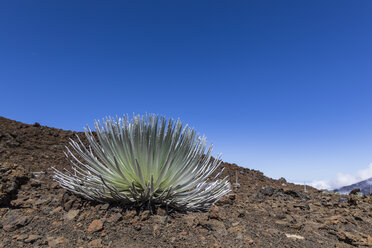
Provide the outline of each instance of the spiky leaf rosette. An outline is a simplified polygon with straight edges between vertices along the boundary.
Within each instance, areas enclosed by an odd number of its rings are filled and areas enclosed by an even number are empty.
[[[201,137],[192,129],[187,126],[183,128],[180,119],[175,122],[171,119],[167,120],[163,117],[152,115],[134,116],[130,122],[128,116],[114,119],[107,118],[101,122],[95,121],[97,140],[89,127],[85,128],[85,135],[89,143],[89,147],[85,146],[77,135],[77,142],[71,139],[66,154],[71,165],[72,171],[65,169],[64,173],[55,169],[54,179],[65,189],[89,199],[102,202],[113,201],[138,207],[150,205],[164,205],[181,210],[206,210],[221,197],[230,191],[230,185],[227,179],[216,179],[222,171],[210,180],[211,175],[221,164],[220,155],[215,160],[211,159],[212,145],[205,152],[207,144],[205,136]]]

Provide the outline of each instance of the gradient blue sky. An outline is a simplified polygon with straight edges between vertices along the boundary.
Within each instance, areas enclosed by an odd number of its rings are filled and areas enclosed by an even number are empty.
[[[215,153],[222,153],[225,161],[262,171],[270,177],[278,178],[282,176],[291,181],[331,180],[339,172],[355,175],[358,170],[365,169],[372,161],[372,1],[363,0],[353,1],[299,1],[262,1],[48,1],[1,1],[0,6],[0,93],[0,115],[9,118],[28,123],[39,122],[43,125],[72,130],[82,130],[83,126],[108,115],[155,113],[175,118],[179,117],[213,142]]]

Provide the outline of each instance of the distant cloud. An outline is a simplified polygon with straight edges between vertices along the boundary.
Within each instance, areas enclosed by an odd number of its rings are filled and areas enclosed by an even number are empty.
[[[367,179],[372,177],[372,162],[366,169],[360,170],[355,175],[340,173],[337,174],[337,178],[332,180],[317,180],[310,183],[309,185],[316,188],[321,189],[334,189],[338,188],[359,182]]]

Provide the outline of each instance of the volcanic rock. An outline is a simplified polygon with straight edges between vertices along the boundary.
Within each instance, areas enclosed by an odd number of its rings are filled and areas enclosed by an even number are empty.
[[[94,220],[89,226],[87,230],[89,233],[90,231],[90,233],[99,231],[103,229],[103,224],[101,220]]]
[[[32,218],[28,216],[24,216],[20,211],[12,211],[8,213],[5,218],[2,222],[3,230],[9,232],[10,232],[25,226],[30,223],[30,222]]]

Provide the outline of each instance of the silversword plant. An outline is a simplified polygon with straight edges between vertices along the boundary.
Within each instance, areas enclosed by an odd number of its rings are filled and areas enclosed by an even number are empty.
[[[212,175],[221,164],[220,155],[215,159],[211,158],[212,145],[206,151],[207,143],[206,138],[198,135],[195,130],[187,126],[183,127],[181,120],[175,121],[154,115],[147,115],[143,116],[134,116],[130,122],[128,116],[114,119],[108,118],[101,123],[95,120],[96,137],[89,127],[85,128],[85,135],[89,143],[87,148],[77,135],[77,141],[71,140],[66,154],[71,166],[71,170],[65,169],[63,173],[55,168],[54,179],[65,189],[89,199],[104,202],[114,201],[122,204],[136,207],[157,206],[168,206],[182,211],[206,210],[221,197],[231,191],[227,178],[217,180],[222,170],[212,178]]]

